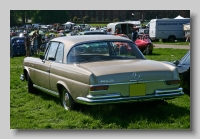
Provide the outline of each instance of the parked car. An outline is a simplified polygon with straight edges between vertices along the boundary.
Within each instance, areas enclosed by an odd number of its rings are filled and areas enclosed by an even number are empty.
[[[182,60],[177,60],[172,63],[175,64],[178,70],[180,77],[181,81],[182,79],[181,86],[186,89],[190,89],[190,50],[180,59]]]
[[[25,47],[24,36],[19,37],[21,36],[15,36],[11,38],[11,50],[12,56],[22,56],[26,55]]]
[[[85,32],[80,32],[79,35],[106,35],[106,33],[105,32],[97,31],[83,31]]]
[[[152,43],[150,39],[149,35],[144,34],[140,34],[135,42],[136,46],[138,46],[138,47],[143,54],[152,55],[154,45]],[[125,34],[116,34],[114,35],[123,37],[127,38],[129,37]]]
[[[142,35],[138,35],[138,37],[135,42],[135,43],[139,48],[143,54],[150,55],[152,55],[153,51],[153,49],[154,45],[153,45],[149,36],[150,35],[144,34],[140,34]]]
[[[82,104],[93,105],[139,101],[161,100],[170,99],[183,95],[184,93],[180,86],[180,80],[178,72],[175,66],[157,61],[147,60],[135,44],[129,39],[122,37],[110,35],[77,35],[79,36],[58,37],[51,40],[50,41],[44,53],[40,58],[34,57],[26,57],[23,61],[23,73],[20,78],[22,80],[26,80],[28,83],[28,92],[32,93],[36,93],[35,87],[46,92],[61,99],[61,103],[66,110],[74,109],[78,103]],[[115,42],[119,42],[126,43],[131,47],[132,51],[122,54],[115,52]]]

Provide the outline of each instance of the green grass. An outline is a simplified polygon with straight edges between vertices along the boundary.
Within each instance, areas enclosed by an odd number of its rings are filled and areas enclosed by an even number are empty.
[[[97,26],[102,26],[105,27],[103,26],[107,27],[107,24],[105,24],[99,23],[101,24],[95,23],[97,24],[89,24],[89,25],[94,27]]]
[[[27,81],[22,81],[18,78],[22,72],[22,62],[24,57],[16,57],[10,59],[10,128],[13,129],[175,129],[190,129],[190,96],[186,94],[180,97],[166,101],[168,104],[158,104],[150,102],[141,102],[127,103],[107,105],[89,106],[85,105],[81,105],[80,108],[74,111],[65,111],[63,107],[59,104],[59,99],[53,97],[39,90],[37,95],[35,94],[29,94],[27,91]],[[158,48],[154,50],[153,55],[149,56],[146,56],[146,58],[151,59],[162,61],[173,61],[182,57],[188,50],[174,49],[164,49]]]
[[[189,42],[179,42],[181,41],[175,42],[162,42],[161,40],[157,42],[151,42],[154,44],[160,44],[173,45],[189,45]]]

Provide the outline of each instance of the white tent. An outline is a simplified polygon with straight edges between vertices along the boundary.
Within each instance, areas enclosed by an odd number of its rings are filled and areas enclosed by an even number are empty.
[[[183,19],[185,18],[179,15],[175,18],[173,19]]]
[[[71,22],[67,22],[63,24],[70,24],[74,25],[76,24]]]
[[[67,22],[61,25],[65,25],[66,27],[70,27],[75,25],[76,24],[71,22]]]

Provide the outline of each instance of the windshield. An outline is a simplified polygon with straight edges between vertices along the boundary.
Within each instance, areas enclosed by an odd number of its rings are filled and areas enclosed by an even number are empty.
[[[113,42],[108,41],[110,42],[98,42],[86,43],[79,45],[74,46],[70,51],[67,57],[67,63],[79,63],[92,62],[101,61],[118,60],[137,59],[145,59],[143,55],[134,43],[128,42],[121,42],[123,41],[117,42]]]

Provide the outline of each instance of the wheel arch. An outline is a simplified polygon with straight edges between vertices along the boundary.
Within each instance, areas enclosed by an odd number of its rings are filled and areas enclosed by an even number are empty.
[[[27,67],[26,66],[23,70],[23,72],[26,82],[27,80],[27,73],[28,73],[30,77],[30,73]]]
[[[169,35],[168,37],[168,41],[170,41],[170,38],[174,38],[175,41],[177,39],[175,35]]]
[[[72,96],[70,91],[67,85],[62,81],[58,81],[57,84],[57,89],[59,93],[59,94],[61,98],[61,95],[63,87],[67,90],[70,95]]]

